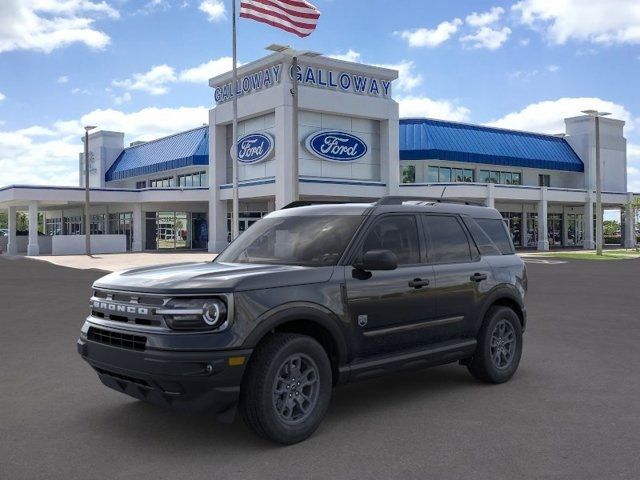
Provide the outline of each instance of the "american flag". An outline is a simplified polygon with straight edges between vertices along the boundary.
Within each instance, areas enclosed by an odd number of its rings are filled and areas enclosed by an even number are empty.
[[[304,38],[315,30],[321,12],[312,4],[304,0],[241,0],[240,7],[240,17],[252,19],[284,30]]]

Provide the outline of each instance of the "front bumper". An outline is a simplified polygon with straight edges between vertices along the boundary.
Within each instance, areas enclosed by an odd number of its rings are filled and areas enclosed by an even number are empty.
[[[193,412],[209,411],[220,414],[234,410],[239,397],[240,387],[245,368],[251,354],[252,350],[177,351],[153,350],[136,351],[100,343],[87,339],[83,334],[77,343],[78,354],[94,368],[103,384],[113,389],[131,396],[160,406]],[[237,365],[239,356],[244,358],[242,365]],[[235,361],[230,362],[232,356]]]

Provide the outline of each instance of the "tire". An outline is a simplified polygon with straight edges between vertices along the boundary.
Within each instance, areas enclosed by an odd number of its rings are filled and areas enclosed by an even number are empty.
[[[467,367],[472,376],[484,382],[496,384],[507,382],[515,373],[519,364],[523,348],[522,329],[519,317],[511,308],[499,306],[494,306],[489,309],[486,315],[477,339],[478,343],[477,349]]]
[[[281,444],[293,444],[304,440],[311,436],[321,423],[329,406],[332,390],[332,373],[330,361],[323,347],[310,336],[288,333],[275,333],[266,338],[259,344],[251,357],[241,388],[240,399],[240,413],[247,425],[262,437]],[[296,373],[301,374],[299,378],[295,378]]]

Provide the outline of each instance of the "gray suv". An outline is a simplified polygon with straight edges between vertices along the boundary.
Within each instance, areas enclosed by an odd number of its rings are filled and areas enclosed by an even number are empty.
[[[271,213],[247,230],[212,262],[167,265],[135,269],[109,274],[94,283],[89,313],[78,340],[78,350],[106,386],[150,403],[193,411],[212,410],[224,421],[232,421],[237,407],[245,420],[259,435],[286,445],[304,440],[316,430],[326,413],[334,385],[399,370],[460,362],[477,380],[502,384],[514,375],[521,357],[526,319],[524,300],[527,284],[526,266],[516,254],[501,215],[492,208],[401,197],[386,197],[375,203],[294,206]]]

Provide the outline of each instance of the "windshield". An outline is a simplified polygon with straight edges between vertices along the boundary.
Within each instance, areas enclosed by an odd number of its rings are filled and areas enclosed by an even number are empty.
[[[278,216],[271,218],[267,217],[257,222],[239,237],[216,258],[215,262],[238,263],[263,263],[308,266],[327,266],[336,265],[364,217],[357,215],[311,215],[309,216]]]

